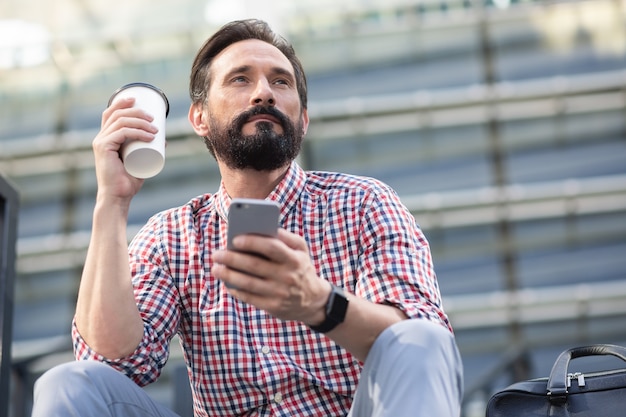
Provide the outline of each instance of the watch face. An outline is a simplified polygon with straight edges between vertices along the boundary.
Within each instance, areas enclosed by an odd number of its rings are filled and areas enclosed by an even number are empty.
[[[332,288],[331,294],[330,294],[325,308],[326,316],[325,320],[319,325],[315,326],[311,326],[312,330],[322,333],[325,333],[335,328],[336,326],[344,321],[347,312],[348,304],[348,300],[344,292],[341,288],[331,284]]]
[[[329,298],[326,310],[327,312],[327,319],[329,318],[338,324],[344,321],[347,310],[348,304],[348,300],[343,290],[339,287],[333,285],[333,289]]]

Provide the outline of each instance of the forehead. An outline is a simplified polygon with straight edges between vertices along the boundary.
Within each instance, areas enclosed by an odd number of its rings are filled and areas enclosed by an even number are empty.
[[[246,67],[257,67],[280,68],[293,74],[293,68],[290,62],[284,54],[276,47],[266,42],[255,39],[250,39],[231,44],[217,55],[211,64],[212,70],[215,76],[227,73],[235,68]]]

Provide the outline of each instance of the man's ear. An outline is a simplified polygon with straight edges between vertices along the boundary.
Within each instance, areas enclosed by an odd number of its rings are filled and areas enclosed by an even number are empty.
[[[189,111],[188,118],[193,129],[198,136],[204,137],[208,136],[209,130],[208,124],[205,119],[204,108],[202,103],[191,103]]]
[[[306,134],[308,130],[309,122],[309,118],[307,108],[303,109],[302,113],[303,131],[303,135],[307,135]]]

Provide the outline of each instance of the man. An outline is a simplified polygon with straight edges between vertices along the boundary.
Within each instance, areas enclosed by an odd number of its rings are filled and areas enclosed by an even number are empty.
[[[171,416],[175,414],[154,402],[138,387],[156,380],[168,357],[169,343],[174,334],[179,334],[191,380],[195,416],[347,416],[458,416],[462,394],[461,365],[451,329],[442,307],[428,244],[413,218],[390,188],[376,180],[335,173],[305,172],[294,162],[309,124],[305,73],[291,46],[261,21],[248,20],[228,23],[202,46],[191,69],[189,122],[218,162],[223,182],[216,193],[199,196],[183,206],[154,215],[126,248],[127,214],[131,200],[143,183],[125,172],[118,153],[127,136],[150,142],[155,134],[151,116],[133,107],[133,99],[117,101],[104,111],[101,131],[93,141],[98,187],[91,240],[82,278],[72,330],[78,361],[52,369],[37,382],[33,415],[128,416]],[[226,250],[227,215],[232,197],[270,199],[281,204],[280,230],[276,238],[245,234],[234,241],[237,251]]]

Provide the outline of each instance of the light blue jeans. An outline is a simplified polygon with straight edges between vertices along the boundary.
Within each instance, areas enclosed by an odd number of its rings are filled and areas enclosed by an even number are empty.
[[[376,340],[366,360],[349,417],[418,417],[422,416],[459,417],[463,391],[462,362],[453,336],[441,326],[425,320],[403,320],[388,328]],[[84,417],[179,417],[172,411],[155,401],[142,389],[125,376],[106,365],[93,361],[78,361],[60,365],[48,371],[36,382],[32,417],[78,416]]]

